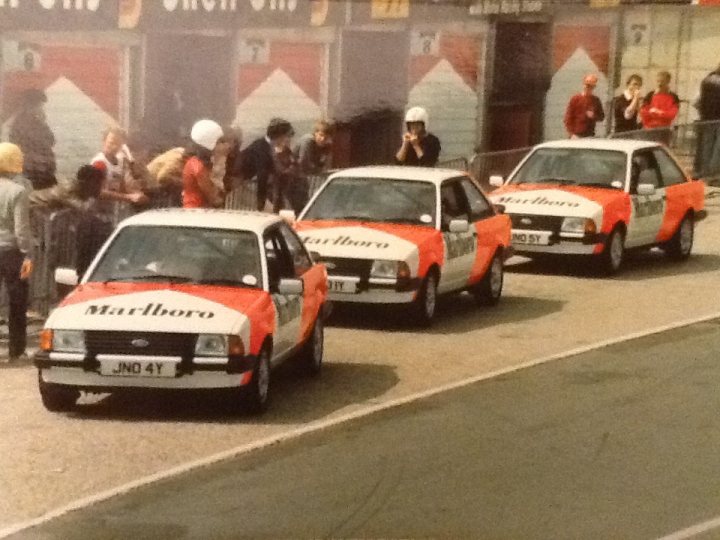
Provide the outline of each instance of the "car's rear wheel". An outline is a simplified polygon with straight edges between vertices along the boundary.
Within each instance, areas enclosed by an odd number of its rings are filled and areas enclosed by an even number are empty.
[[[691,215],[687,214],[682,220],[673,236],[663,247],[666,254],[673,260],[686,260],[690,255],[693,247],[694,239],[694,221]]]
[[[612,275],[617,273],[620,269],[624,261],[625,255],[624,234],[620,228],[615,228],[607,239],[603,251],[599,256],[600,270],[606,275]]]
[[[54,412],[69,412],[75,409],[77,401],[80,395],[80,391],[76,388],[44,382],[39,374],[38,378],[39,390],[44,407],[49,411]]]
[[[254,369],[250,383],[242,389],[244,391],[242,403],[245,410],[253,414],[260,414],[266,411],[268,407],[270,392],[271,371],[270,366],[270,353],[268,347],[264,347],[259,355]]]
[[[472,288],[472,293],[479,305],[496,305],[499,301],[501,297],[504,281],[504,267],[502,253],[498,252],[494,256],[485,274],[480,282]]]
[[[324,326],[321,316],[316,321],[310,336],[297,356],[298,364],[305,375],[312,376],[317,376],[321,371],[323,361],[324,349]]]
[[[431,270],[424,279],[417,294],[417,296],[411,307],[411,312],[414,320],[421,326],[429,326],[432,322],[435,315],[437,304],[437,290],[438,280],[436,272]]]

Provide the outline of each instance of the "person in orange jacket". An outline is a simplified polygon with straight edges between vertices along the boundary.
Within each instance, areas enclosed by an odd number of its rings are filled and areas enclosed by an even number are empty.
[[[671,134],[670,128],[679,110],[679,99],[676,93],[670,91],[671,74],[666,71],[662,71],[657,74],[657,86],[655,90],[648,93],[645,98],[642,106],[640,110],[640,116],[644,129],[652,129],[657,130],[658,136],[657,138],[660,142],[669,143]]]
[[[567,106],[564,121],[566,129],[570,138],[591,137],[595,135],[595,127],[597,122],[602,122],[605,116],[601,101],[593,93],[598,81],[598,77],[593,74],[587,74],[583,80],[583,91],[573,96],[570,100]]]

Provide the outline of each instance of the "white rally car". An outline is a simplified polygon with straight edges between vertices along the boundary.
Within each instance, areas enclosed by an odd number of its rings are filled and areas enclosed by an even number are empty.
[[[318,255],[326,265],[329,277],[330,299],[334,302],[351,302],[407,305],[419,324],[429,324],[435,315],[437,294],[470,291],[481,304],[496,304],[502,292],[504,259],[509,255],[510,220],[489,202],[481,190],[467,174],[456,170],[390,166],[376,166],[342,170],[333,174],[314,196],[299,217],[296,227],[307,248]]]
[[[667,149],[658,143],[621,139],[579,139],[549,142],[536,146],[503,183],[501,177],[490,177],[491,184],[500,187],[489,196],[493,201],[504,206],[512,221],[512,241],[516,253],[531,256],[550,254],[594,256],[605,273],[615,273],[622,264],[626,249],[661,247],[671,258],[682,259],[689,257],[693,244],[694,224],[705,217],[703,182],[690,179]]]
[[[223,390],[236,397],[240,407],[261,413],[267,406],[271,368],[288,358],[296,358],[309,373],[319,373],[323,357],[323,317],[327,291],[325,266],[314,264],[296,233],[279,217],[262,213],[178,209],[151,211],[124,220],[94,260],[80,284],[52,312],[41,335],[41,347],[34,360],[39,372],[39,388],[43,403],[50,411],[72,410],[81,390],[119,392],[133,389],[176,390]],[[71,285],[78,280],[72,270],[58,269],[58,281]]]

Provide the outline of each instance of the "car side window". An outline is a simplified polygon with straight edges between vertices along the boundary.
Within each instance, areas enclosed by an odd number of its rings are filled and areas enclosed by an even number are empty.
[[[487,218],[493,216],[495,213],[491,205],[479,189],[468,178],[464,178],[459,182],[467,200],[470,211],[470,221],[475,221]]]
[[[291,278],[295,277],[295,272],[292,261],[283,241],[281,233],[276,229],[265,233],[263,237],[268,271],[269,287],[271,292],[275,291],[281,278]]]
[[[662,182],[664,186],[679,184],[687,181],[686,177],[682,170],[677,165],[674,161],[667,153],[665,149],[661,148],[656,148],[653,153],[659,168],[662,178]]]
[[[441,204],[441,219],[442,227],[445,231],[449,226],[450,221],[454,219],[464,219],[470,221],[470,217],[467,207],[467,201],[458,181],[452,181],[442,185],[440,190]]]
[[[301,241],[293,231],[285,224],[281,224],[279,230],[286,245],[293,264],[294,272],[295,277],[300,277],[312,267],[312,262],[305,249]]]
[[[635,153],[632,158],[631,169],[631,174],[630,193],[633,194],[637,193],[637,186],[640,184],[651,184],[657,188],[661,186],[660,177],[656,161],[651,151],[643,150]]]

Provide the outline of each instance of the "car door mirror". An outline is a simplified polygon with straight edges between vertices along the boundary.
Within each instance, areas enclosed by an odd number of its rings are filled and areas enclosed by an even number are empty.
[[[284,278],[279,281],[277,288],[279,294],[286,295],[302,295],[304,291],[304,284],[301,279],[291,278]]]
[[[288,209],[284,209],[279,211],[279,217],[283,219],[287,223],[290,225],[294,225],[296,221],[296,215],[294,211]]]
[[[494,208],[497,214],[503,214],[506,212],[506,208],[505,205],[499,204],[493,204]]]
[[[501,187],[504,183],[504,178],[500,175],[491,175],[489,178],[489,185],[493,187]]]
[[[56,283],[63,285],[75,287],[79,282],[79,277],[75,269],[69,268],[64,268],[60,267],[55,269],[55,275],[54,275]]]
[[[454,219],[450,221],[448,229],[452,233],[466,233],[469,229],[469,222],[464,219]]]
[[[644,196],[649,196],[654,194],[656,190],[654,185],[647,183],[640,183],[637,188],[637,194]]]
[[[316,263],[320,262],[322,259],[321,254],[318,252],[314,251],[310,251],[309,254],[313,262]]]

